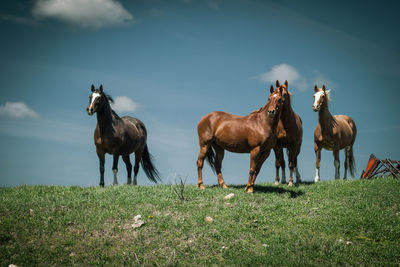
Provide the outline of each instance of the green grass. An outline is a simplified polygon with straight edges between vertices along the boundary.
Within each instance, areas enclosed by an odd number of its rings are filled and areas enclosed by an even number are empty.
[[[101,188],[97,187],[23,186],[12,188],[0,188],[0,266],[15,264],[19,266],[36,266],[106,265],[110,266],[133,265],[202,265],[245,265],[334,266],[338,265],[399,266],[400,260],[400,180],[390,178],[369,180],[329,181],[316,184],[305,184],[292,188],[285,186],[276,187],[270,183],[256,185],[254,194],[244,193],[244,186],[232,186],[225,190],[215,187],[208,187],[203,192],[194,186],[186,186],[184,192],[186,200],[182,202],[170,186],[121,186]],[[134,216],[141,214],[146,224],[133,230]],[[236,195],[232,198],[224,201],[223,197],[232,192]],[[204,220],[208,215],[213,218],[212,224]]]

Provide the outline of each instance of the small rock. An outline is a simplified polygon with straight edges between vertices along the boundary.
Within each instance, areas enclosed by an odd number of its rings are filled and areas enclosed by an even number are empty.
[[[268,247],[268,244],[262,244],[263,247]]]
[[[134,223],[132,224],[132,228],[135,228],[133,229],[141,227],[144,223],[145,222],[141,219],[141,215],[136,215],[134,218]]]
[[[19,267],[17,265],[11,264],[7,267]]]
[[[222,246],[222,249],[228,249],[228,247],[224,246]]]
[[[206,218],[205,216],[205,221],[207,221],[209,223],[213,223],[213,218],[208,216]]]
[[[227,195],[224,197],[225,200],[230,199],[234,196],[234,193],[231,193]]]

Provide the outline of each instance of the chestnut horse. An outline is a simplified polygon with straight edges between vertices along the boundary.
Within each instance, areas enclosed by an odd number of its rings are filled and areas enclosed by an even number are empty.
[[[204,189],[202,177],[202,168],[206,157],[212,169],[217,175],[219,185],[224,188],[227,187],[224,181],[221,171],[221,167],[224,154],[224,150],[239,153],[250,153],[250,164],[249,179],[246,188],[247,192],[252,193],[254,184],[257,176],[264,162],[268,158],[271,149],[275,146],[276,142],[275,132],[280,116],[283,99],[281,86],[275,89],[271,86],[268,100],[265,106],[254,112],[246,116],[239,116],[220,111],[209,113],[201,119],[197,127],[199,139],[200,151],[197,162],[198,176],[198,188]]]
[[[274,149],[276,161],[275,165],[276,167],[276,173],[275,184],[279,185],[279,167],[282,167],[282,184],[286,184],[285,169],[285,164],[283,152],[283,148],[287,148],[289,165],[290,172],[289,177],[289,186],[293,186],[293,171],[295,168],[296,176],[296,182],[301,183],[301,177],[297,167],[297,158],[300,152],[302,141],[302,136],[303,132],[302,127],[302,121],[299,115],[294,112],[291,106],[291,95],[288,90],[288,82],[286,81],[282,86],[282,90],[284,99],[280,119],[276,131],[277,143]],[[280,87],[278,80],[275,86]]]
[[[332,116],[328,108],[328,103],[330,100],[330,91],[326,89],[324,84],[322,88],[318,88],[315,84],[314,90],[315,92],[314,97],[313,110],[318,113],[318,124],[315,129],[314,134],[314,141],[315,145],[314,147],[316,155],[316,171],[315,182],[320,181],[320,170],[321,150],[322,148],[333,151],[335,171],[335,179],[340,179],[340,169],[339,150],[345,149],[345,170],[343,179],[347,179],[347,171],[349,168],[351,176],[354,176],[355,168],[355,162],[353,152],[353,147],[356,137],[357,131],[355,123],[352,118],[346,115],[338,115]]]
[[[105,153],[113,154],[113,164],[112,168],[114,176],[114,185],[118,184],[117,179],[118,165],[118,161],[120,154],[125,163],[128,175],[127,184],[132,184],[131,174],[132,172],[132,165],[130,161],[130,154],[135,152],[134,179],[133,184],[137,185],[137,176],[140,162],[144,171],[149,179],[154,182],[160,181],[159,175],[157,170],[154,166],[146,143],[147,137],[147,132],[143,122],[135,118],[127,116],[120,118],[112,109],[110,105],[113,101],[111,97],[103,92],[103,86],[96,90],[92,84],[89,105],[87,109],[88,115],[92,115],[97,112],[97,125],[94,134],[94,140],[100,164],[100,186],[104,187],[104,175]]]

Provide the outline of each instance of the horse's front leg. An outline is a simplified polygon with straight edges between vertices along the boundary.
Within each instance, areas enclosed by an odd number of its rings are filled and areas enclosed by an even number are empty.
[[[337,149],[333,151],[334,158],[335,174],[335,180],[338,179],[340,179],[340,164],[339,153],[339,149]]]
[[[105,154],[100,151],[97,149],[96,151],[99,159],[100,175],[100,187],[104,187],[105,184],[104,179],[104,172],[105,158]]]
[[[281,147],[276,147],[274,148],[275,158],[276,175],[275,180],[275,185],[279,185],[279,179],[280,181],[279,174],[279,169],[281,166],[282,172],[282,179],[281,183],[283,184],[286,183],[285,170],[285,165],[283,153],[283,148]]]
[[[268,157],[270,153],[270,149],[269,149],[265,151],[260,151],[260,147],[256,147],[251,151],[250,156],[250,163],[249,180],[245,190],[249,193],[253,193],[253,189],[256,178],[264,162]]]
[[[314,146],[316,157],[316,171],[315,182],[319,182],[320,180],[320,168],[321,152],[321,147],[319,147],[315,142],[315,148]]]
[[[197,161],[198,180],[198,188],[202,189],[206,189],[205,188],[203,184],[202,174],[202,170],[204,165],[204,160],[206,156],[208,149],[212,149],[210,147],[210,145],[201,145],[200,148],[200,150]]]
[[[113,185],[117,185],[118,184],[117,179],[118,166],[119,154],[117,153],[116,152],[113,156],[113,165],[112,169],[114,176],[114,178]]]

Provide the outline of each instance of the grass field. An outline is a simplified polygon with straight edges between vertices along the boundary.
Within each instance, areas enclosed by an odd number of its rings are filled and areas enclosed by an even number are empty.
[[[382,178],[371,180],[328,181],[315,184],[302,184],[296,187],[276,186],[270,183],[256,185],[254,194],[244,193],[244,185],[232,186],[224,190],[217,187],[208,187],[202,191],[191,185],[185,187],[183,202],[175,193],[174,187],[166,185],[152,186],[119,186],[102,188],[96,187],[87,188],[54,186],[21,186],[13,188],[0,188],[0,265],[35,266],[106,265],[110,266],[133,265],[156,265],[167,266],[212,265],[331,266],[335,265],[400,266],[400,179]],[[138,228],[133,228],[134,217],[140,214],[145,224]],[[231,199],[223,200],[230,193],[235,193]],[[207,221],[205,217],[211,217],[212,221]]]

